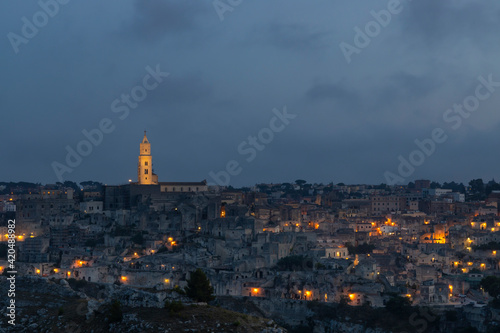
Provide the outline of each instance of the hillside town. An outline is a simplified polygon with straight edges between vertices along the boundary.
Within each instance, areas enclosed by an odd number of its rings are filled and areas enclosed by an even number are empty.
[[[69,181],[50,185],[23,183],[3,183],[0,187],[1,240],[5,245],[8,238],[7,220],[16,220],[17,270],[20,275],[122,285],[160,290],[176,290],[184,288],[191,272],[201,267],[210,280],[216,296],[249,297],[287,301],[294,300],[341,303],[357,306],[383,307],[393,295],[409,298],[412,305],[451,308],[463,307],[470,315],[469,322],[480,329],[485,317],[481,314],[491,297],[479,284],[486,275],[498,275],[500,267],[500,184],[476,179],[465,185],[453,182],[441,184],[425,180],[417,180],[404,186],[373,185],[311,184],[299,179],[291,183],[263,184],[238,189],[199,182],[161,182],[149,168],[152,164],[150,145],[145,134],[141,147],[137,182],[120,185],[108,185],[90,181],[77,184]],[[5,257],[0,263],[0,270],[4,271],[8,264]]]
[[[415,304],[454,304],[485,303],[489,297],[476,288],[483,277],[498,272],[500,251],[500,219],[498,213],[500,191],[492,190],[484,200],[465,201],[466,197],[476,195],[471,188],[466,188],[466,193],[455,192],[450,189],[432,188],[430,181],[420,180],[408,186],[325,185],[311,184],[300,180],[292,184],[260,184],[251,189],[232,189],[207,186],[205,182],[188,184],[176,191],[161,190],[163,185],[131,185],[109,186],[92,182],[85,183],[80,190],[62,184],[30,187],[9,188],[10,193],[2,195],[3,241],[7,241],[6,219],[15,216],[18,251],[18,270],[25,275],[68,277],[95,282],[118,283],[140,286],[171,288],[184,285],[188,273],[199,267],[206,271],[218,295],[284,298],[337,302],[346,297],[352,305],[384,306],[384,293],[391,292],[409,296]]]

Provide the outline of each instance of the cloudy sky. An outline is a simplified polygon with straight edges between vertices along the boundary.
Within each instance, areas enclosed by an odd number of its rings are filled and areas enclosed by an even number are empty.
[[[377,1],[221,0],[217,2],[196,0],[176,0],[64,1],[55,8],[54,0],[30,1],[8,0],[0,3],[0,97],[1,181],[26,181],[53,183],[59,179],[76,181],[95,180],[110,184],[124,183],[137,177],[137,156],[144,129],[152,145],[154,168],[161,181],[214,181],[209,175],[226,169],[228,161],[239,162],[239,174],[229,177],[234,186],[252,185],[258,182],[284,182],[302,178],[310,182],[383,183],[388,171],[405,181],[424,178],[440,181],[500,178],[498,144],[500,137],[500,86],[479,87],[482,99],[478,105],[474,105],[479,76],[500,83],[500,2],[466,0],[402,0],[397,8],[388,0]],[[435,144],[435,151],[422,160],[415,141],[430,138],[436,128],[443,128],[446,141]],[[98,128],[104,119],[113,130],[95,138],[97,145],[92,144],[90,154],[82,132]],[[294,117],[269,139],[270,125],[276,113],[285,110]],[[478,109],[464,117],[446,111],[465,100]],[[266,143],[258,142],[260,150],[242,155],[238,150],[250,149],[249,136],[259,137],[259,132]],[[407,172],[399,172],[400,156],[407,160],[412,153],[417,166]],[[68,149],[77,151],[78,147],[87,155],[69,165],[66,160]],[[132,92],[141,99],[130,108],[121,98]],[[162,72],[158,83],[147,73],[158,69]],[[374,22],[373,12],[382,13],[383,25]],[[389,5],[393,12],[388,23],[387,10]],[[145,77],[150,90],[143,89]],[[359,36],[366,28],[370,35]],[[41,3],[47,3],[45,15]]]

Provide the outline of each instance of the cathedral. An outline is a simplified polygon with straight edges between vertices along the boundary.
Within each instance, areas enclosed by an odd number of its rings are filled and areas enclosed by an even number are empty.
[[[159,186],[160,192],[176,192],[195,193],[208,191],[208,188],[206,180],[199,182],[158,182],[158,176],[153,171],[151,145],[146,135],[146,131],[145,130],[143,139],[140,145],[140,153],[138,159],[138,176],[137,185],[154,185]]]
[[[130,181],[127,185],[104,185],[104,210],[110,210],[123,209],[128,210],[135,207],[146,198],[153,200],[156,204],[168,202],[180,197],[186,197],[196,194],[204,194],[208,192],[208,186],[206,180],[199,182],[160,182],[157,175],[153,172],[153,168],[151,144],[148,139],[145,131],[140,147],[138,162],[138,171],[137,182]]]

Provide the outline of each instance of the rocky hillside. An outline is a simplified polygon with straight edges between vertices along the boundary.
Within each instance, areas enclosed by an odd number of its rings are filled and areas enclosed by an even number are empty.
[[[82,332],[191,332],[253,332],[258,333],[287,332],[271,320],[235,312],[204,304],[190,304],[189,300],[172,291],[156,290],[139,290],[125,286],[97,284],[73,280],[51,280],[35,277],[23,277],[16,280],[16,326],[9,325],[4,315],[0,327],[0,332]],[[6,277],[0,276],[0,290],[8,291]],[[0,297],[0,306],[6,310],[8,297]]]

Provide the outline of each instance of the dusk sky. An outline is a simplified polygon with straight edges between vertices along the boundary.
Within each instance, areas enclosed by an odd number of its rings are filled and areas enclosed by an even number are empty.
[[[453,0],[402,0],[397,7],[393,0],[374,1],[220,0],[216,9],[212,0],[86,1],[8,1],[0,3],[0,106],[2,113],[0,124],[1,154],[0,181],[25,181],[51,183],[59,181],[53,165],[64,165],[72,171],[60,174],[63,180],[81,181],[94,180],[109,184],[121,184],[137,177],[137,160],[144,129],[152,145],[154,169],[161,181],[214,181],[209,175],[226,169],[227,162],[234,160],[239,163],[240,172],[229,179],[232,186],[248,186],[262,182],[292,182],[299,178],[312,182],[332,182],[380,184],[388,181],[384,175],[388,171],[398,175],[399,155],[407,159],[418,147],[414,141],[431,138],[433,130],[441,127],[447,139],[435,147],[403,182],[421,178],[439,181],[468,181],[473,178],[499,179],[500,105],[500,77],[500,3],[491,1]],[[73,167],[66,163],[67,147],[76,151],[80,142],[87,139],[82,132],[99,128],[104,118],[114,130],[104,134],[92,151]],[[260,134],[266,141],[263,150],[249,153],[249,137]],[[449,110],[465,101],[474,110],[464,116]],[[142,98],[133,107],[128,107],[121,97],[132,92]],[[272,120],[285,109],[290,116],[285,122]],[[382,10],[392,16],[378,16],[382,23],[370,23]],[[357,52],[345,54],[346,44]],[[160,70],[156,80],[149,73]],[[365,38],[355,37],[361,29]],[[50,15],[43,13],[44,2]]]

